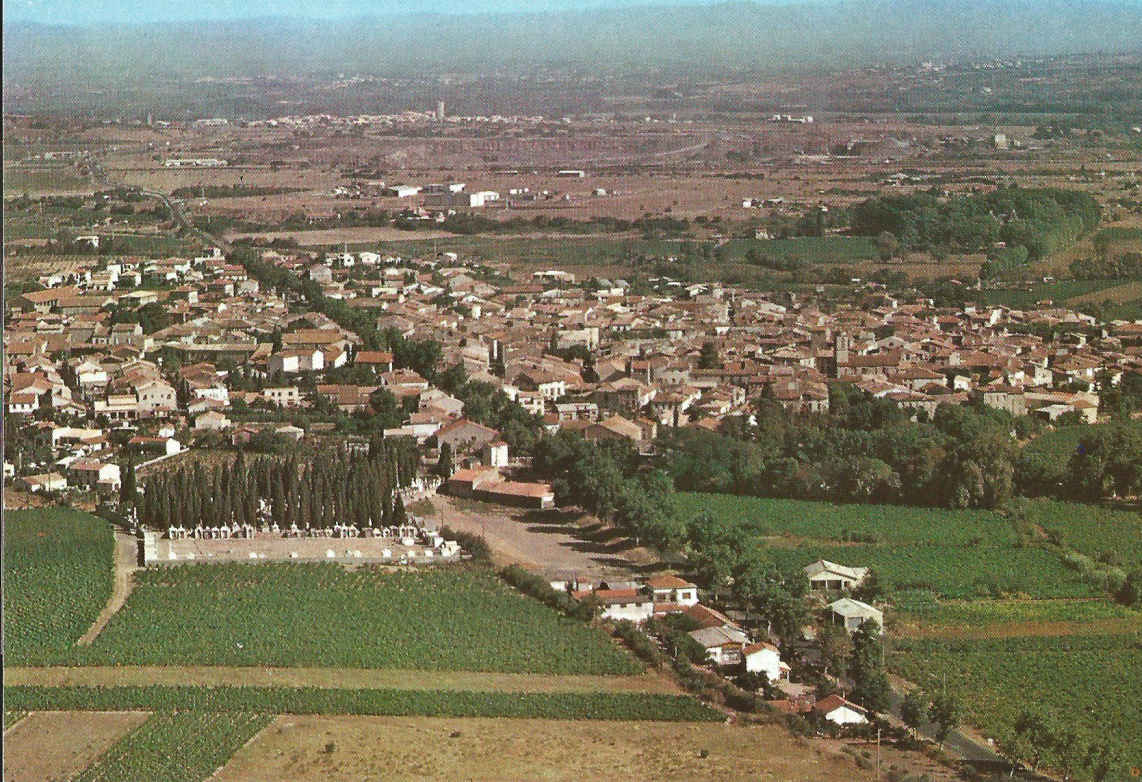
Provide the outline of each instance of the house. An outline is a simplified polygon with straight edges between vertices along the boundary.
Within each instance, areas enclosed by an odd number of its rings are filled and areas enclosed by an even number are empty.
[[[355,356],[354,361],[355,365],[369,368],[374,372],[391,372],[393,368],[393,357],[391,353],[380,351],[358,351]]]
[[[633,589],[598,589],[594,591],[586,590],[572,593],[573,596],[580,600],[592,595],[597,600],[601,607],[601,616],[608,619],[617,620],[625,620],[640,623],[652,618],[654,612],[652,597],[643,590]]]
[[[507,466],[508,462],[508,444],[502,440],[498,440],[484,445],[482,453],[483,461],[487,464],[493,467],[498,467]]]
[[[859,585],[867,575],[870,569],[861,567],[856,568],[843,566],[822,559],[807,565],[803,569],[810,582],[810,588],[817,591],[847,591]]]
[[[292,386],[278,386],[276,387],[265,387],[262,392],[262,398],[267,402],[281,408],[294,408],[299,406],[301,400],[299,388]]]
[[[293,374],[310,371],[321,371],[325,368],[324,353],[321,349],[311,348],[283,350],[273,354],[267,359],[267,370],[271,375],[277,372],[284,374]]]
[[[115,491],[119,489],[121,480],[119,466],[115,464],[104,463],[93,459],[78,459],[70,463],[67,469],[74,483],[96,489],[108,491]]]
[[[58,491],[66,489],[68,485],[66,478],[57,472],[48,473],[26,476],[16,479],[15,483],[21,486],[30,493]]]
[[[152,437],[139,435],[128,439],[128,446],[133,449],[159,456],[168,456],[180,453],[182,449],[181,443],[172,437]]]
[[[743,648],[749,644],[748,636],[742,630],[729,626],[702,628],[690,632],[687,634],[705,649],[709,658],[714,665],[721,667],[741,664],[743,659]]]
[[[218,431],[230,427],[231,421],[222,412],[210,411],[200,415],[195,419],[194,426],[194,430],[205,431]]]
[[[500,433],[496,430],[482,425],[464,418],[460,418],[439,429],[435,434],[439,445],[449,444],[454,452],[465,450],[478,450],[484,446],[500,439]]]
[[[818,701],[813,707],[813,711],[821,715],[826,720],[840,726],[858,724],[867,724],[867,711],[863,708],[848,701],[839,695],[833,694]]]
[[[745,646],[742,651],[746,671],[754,673],[764,673],[770,682],[774,682],[780,679],[789,679],[790,666],[780,660],[780,653],[777,647],[764,641]]]
[[[696,585],[674,575],[667,575],[653,577],[647,581],[647,585],[650,589],[655,603],[670,603],[682,606],[691,606],[698,603],[698,593]]]
[[[863,602],[846,597],[829,604],[829,608],[835,623],[843,624],[846,631],[851,634],[861,627],[864,622],[870,620],[876,623],[878,628],[884,628],[883,612],[876,608]]]

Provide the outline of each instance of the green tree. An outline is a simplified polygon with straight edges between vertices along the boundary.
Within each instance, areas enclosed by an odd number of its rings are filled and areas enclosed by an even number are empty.
[[[929,708],[930,703],[928,697],[919,688],[908,691],[901,705],[901,716],[904,723],[914,732],[928,720]]]
[[[137,500],[137,490],[134,460],[133,455],[129,455],[125,464],[120,466],[121,475],[120,500],[125,503],[134,504]]]
[[[452,451],[451,443],[446,442],[440,445],[439,459],[434,472],[443,479],[449,478],[454,473]]]
[[[928,711],[928,717],[936,726],[935,736],[941,748],[949,733],[959,724],[961,718],[959,705],[954,696],[946,693],[941,693],[934,696]]]
[[[706,341],[701,346],[699,355],[698,366],[701,369],[712,369],[720,367],[721,365],[717,347],[712,341]]]

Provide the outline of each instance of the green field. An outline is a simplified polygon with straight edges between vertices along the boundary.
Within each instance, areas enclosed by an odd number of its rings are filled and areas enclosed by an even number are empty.
[[[1009,596],[1037,598],[1095,597],[1104,594],[1099,588],[1083,582],[1079,574],[1066,568],[1055,553],[1042,548],[948,546],[939,544],[888,545],[821,546],[799,546],[795,548],[775,548],[770,551],[778,564],[789,569],[801,567],[821,558],[847,565],[873,568],[881,584],[892,590],[930,590],[943,599],[995,598]]]
[[[1130,569],[1142,565],[1142,514],[1137,510],[1121,510],[1099,505],[1040,499],[1026,502],[1024,516],[1027,522],[1040,526],[1049,533],[1056,533],[1065,548],[1073,549],[1096,558],[1103,556]]]
[[[531,673],[632,674],[642,669],[635,659],[616,648],[602,631],[565,617],[508,587],[488,571],[443,568],[419,572],[385,572],[370,567],[350,571],[333,564],[221,564],[179,566],[141,571],[128,602],[91,646],[53,657],[51,663],[83,664],[299,666],[487,671]]]
[[[1060,304],[1073,297],[1087,294],[1117,285],[1120,281],[1110,280],[1063,280],[1050,283],[1042,283],[1016,288],[983,291],[979,297],[981,304],[993,306],[1006,306],[1014,308],[1030,308],[1040,301],[1048,299]]]
[[[1137,624],[1138,631],[1142,631],[1142,613],[1105,599],[1079,600],[1015,600],[953,601],[908,609],[907,615],[923,620],[924,624],[931,627],[952,627],[973,628],[1001,624],[1059,622],[1085,623],[1106,620],[1122,620],[1124,625]]]
[[[1142,724],[1138,719],[1142,693],[1142,634],[1098,636],[1030,637],[976,641],[914,640],[898,641],[889,661],[890,667],[917,684],[935,691],[945,686],[959,698],[968,719],[990,737],[998,739],[1008,735],[1022,710],[1038,711],[1060,723],[1072,725],[1090,737],[1101,737],[1118,743],[1126,765],[1135,765],[1142,756]],[[1126,779],[1124,774],[1109,779]]]
[[[187,712],[162,712],[151,715],[145,723],[129,733],[113,745],[89,767],[73,778],[73,782],[195,782],[207,779],[253,736],[272,721],[272,717],[266,714]]]
[[[29,710],[135,710],[172,709],[202,712],[252,712],[282,714],[357,714],[366,715],[630,720],[721,721],[725,716],[689,696],[641,693],[527,693],[377,689],[275,688],[234,687],[48,687],[16,686],[3,689],[7,708]]]
[[[820,558],[855,567],[873,567],[882,585],[892,590],[929,590],[948,600],[1017,595],[1038,598],[1080,597],[1100,594],[1093,586],[1083,583],[1079,575],[1064,567],[1058,554],[1041,547],[1021,546],[1013,524],[996,512],[977,510],[952,511],[943,509],[876,505],[835,505],[831,503],[680,492],[673,499],[681,517],[688,520],[705,511],[728,522],[765,546],[778,564],[792,571]]]
[[[4,516],[3,601],[4,608],[3,627],[5,661],[9,664],[32,664],[46,659],[66,657],[78,639],[90,626],[106,603],[111,591],[114,542],[109,524],[104,520],[83,512],[61,508],[7,511]]]
[[[673,496],[680,518],[690,519],[702,512],[708,512],[716,517],[731,518],[753,534],[764,536],[801,538],[819,541],[838,541],[858,540],[899,543],[938,543],[946,545],[963,545],[975,542],[992,546],[1013,544],[1016,540],[1015,532],[1009,521],[997,513],[984,510],[961,511],[893,505],[834,504],[825,502],[764,498],[717,494],[682,492]]]

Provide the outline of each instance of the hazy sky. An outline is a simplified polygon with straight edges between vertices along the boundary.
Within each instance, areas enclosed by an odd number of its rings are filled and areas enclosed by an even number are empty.
[[[321,18],[339,18],[389,14],[425,13],[533,12],[654,5],[688,5],[709,4],[718,0],[303,0],[126,0],[5,0],[4,16],[10,20],[32,21],[53,24],[87,24],[103,22],[139,23],[212,19],[238,19],[265,16],[291,16]],[[786,4],[795,0],[761,0],[762,4]]]

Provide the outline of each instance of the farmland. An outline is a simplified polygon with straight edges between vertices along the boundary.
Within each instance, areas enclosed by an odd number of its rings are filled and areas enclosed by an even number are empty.
[[[991,640],[900,640],[890,659],[890,667],[923,687],[936,688],[946,686],[964,704],[967,719],[997,740],[1010,735],[1013,724],[1023,710],[1037,710],[1056,720],[1065,720],[1082,732],[1116,742],[1126,761],[1142,757],[1142,735],[1137,718],[1138,703],[1142,701],[1142,635],[1135,634],[1008,638]]]
[[[448,569],[419,572],[347,571],[335,565],[192,565],[144,571],[127,603],[90,647],[52,656],[55,663],[165,665],[170,664],[310,666],[549,673],[632,674],[642,669],[633,659],[614,647],[602,632],[562,616],[514,591],[484,571]]]
[[[1038,499],[1021,506],[1026,521],[1041,528],[1064,547],[1076,550],[1091,557],[1102,558],[1112,563],[1132,567],[1142,562],[1142,514],[1137,510],[1125,510],[1099,505]]]
[[[997,513],[983,510],[955,511],[936,508],[887,505],[836,504],[810,501],[748,497],[701,493],[679,493],[673,498],[680,517],[690,519],[704,511],[716,516],[731,517],[754,535],[832,541],[871,540],[898,543],[940,543],[951,545],[985,541],[987,545],[1011,545],[1017,538],[1009,521]]]
[[[250,712],[290,714],[348,714],[577,719],[693,721],[720,721],[723,716],[690,696],[644,693],[521,693],[477,691],[378,689],[129,686],[100,688],[14,686],[5,688],[4,694],[7,707],[26,710],[179,710],[205,712]]]
[[[105,521],[89,514],[61,508],[5,512],[4,566],[4,623],[5,659],[8,664],[33,662],[65,656],[99,613],[111,592],[112,578],[111,565],[114,543],[110,528]]]
[[[1056,554],[1043,548],[1021,546],[1012,523],[996,512],[977,510],[956,511],[902,506],[838,505],[822,502],[755,498],[680,492],[674,499],[681,517],[688,520],[705,511],[732,524],[763,544],[776,563],[792,571],[820,558],[854,566],[872,566],[882,584],[892,590],[926,589],[950,600],[1018,594],[1039,598],[1095,596],[1098,592],[1064,567]]]
[[[1100,300],[1096,292],[1113,287],[1116,282],[1109,280],[1065,280],[1056,282],[1035,284],[1017,288],[987,290],[980,296],[982,303],[991,306],[1004,306],[1016,308],[1034,308],[1037,302],[1050,300],[1059,305],[1075,297],[1094,298]]]
[[[156,782],[195,782],[207,778],[239,748],[271,721],[272,717],[263,714],[188,712],[160,712],[152,715],[146,722],[124,737],[74,779],[78,782],[125,782],[129,780],[146,780]]]

